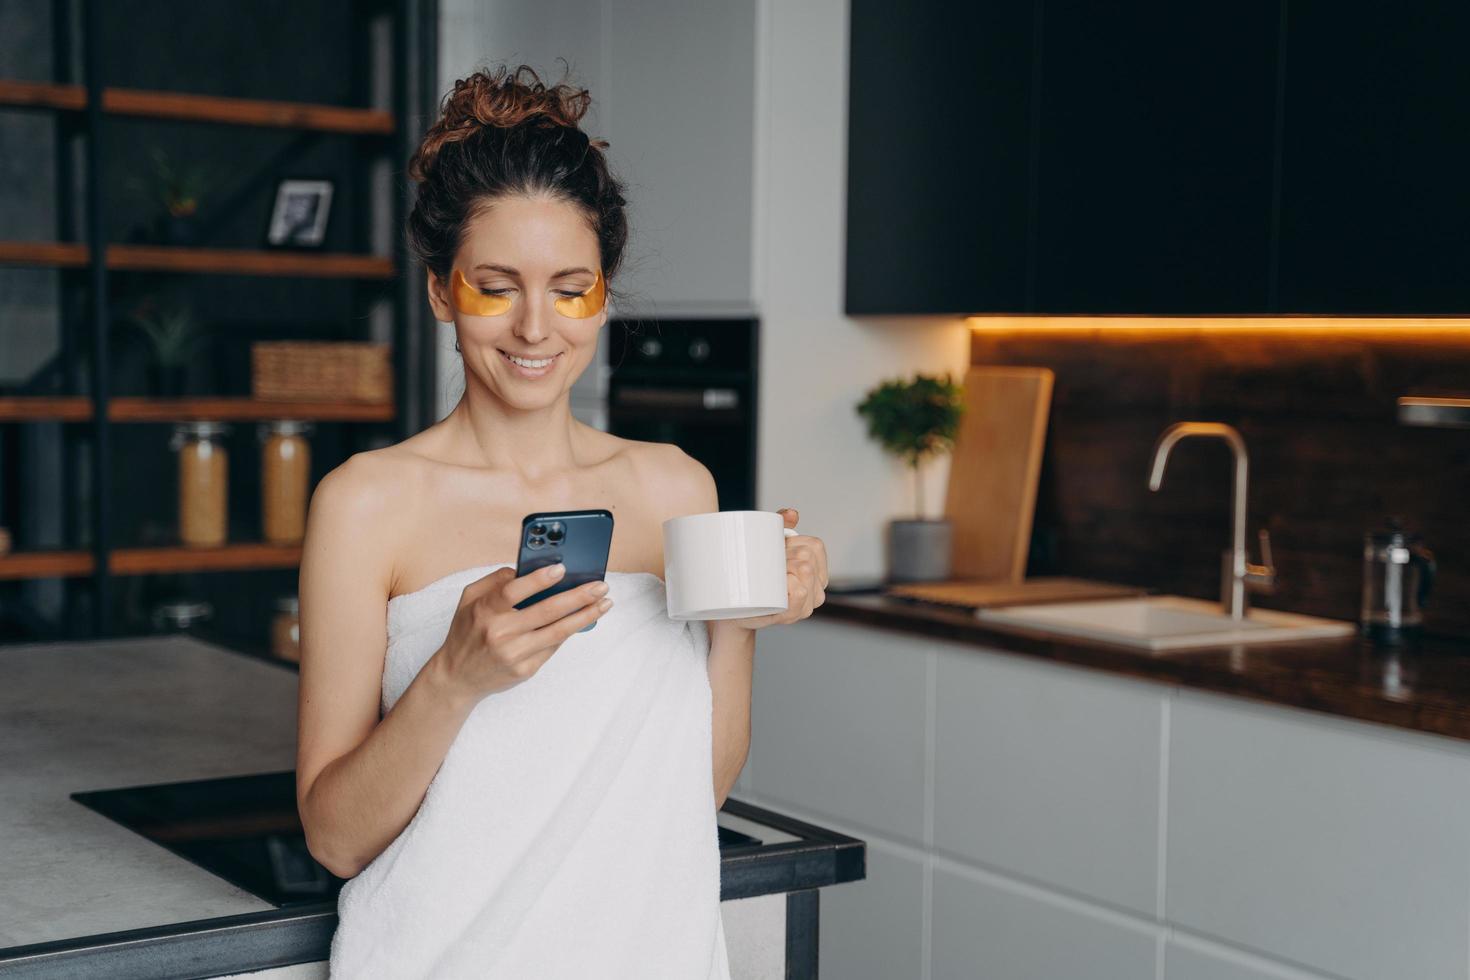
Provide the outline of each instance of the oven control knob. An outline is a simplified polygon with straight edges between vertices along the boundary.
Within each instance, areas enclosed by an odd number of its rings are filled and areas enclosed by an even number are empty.
[[[638,349],[639,353],[644,357],[650,359],[658,358],[662,350],[662,344],[657,338],[651,337],[646,337],[639,342]]]
[[[711,351],[711,347],[707,340],[699,338],[691,342],[689,348],[689,355],[692,361],[699,363],[708,359]]]

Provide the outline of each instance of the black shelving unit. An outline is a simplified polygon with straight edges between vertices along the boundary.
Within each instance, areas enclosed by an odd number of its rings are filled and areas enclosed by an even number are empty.
[[[63,423],[63,536],[68,543],[81,541],[78,517],[91,531],[83,549],[0,556],[0,579],[64,578],[90,581],[91,636],[112,636],[118,529],[113,481],[116,415],[111,373],[112,287],[118,264],[109,265],[110,252],[125,253],[131,246],[108,240],[107,121],[124,115],[151,117],[189,125],[267,126],[297,130],[293,153],[321,138],[354,140],[354,184],[371,193],[369,171],[387,161],[392,178],[387,211],[391,252],[383,265],[344,272],[310,260],[273,276],[349,278],[355,302],[360,290],[390,304],[394,379],[393,414],[370,422],[391,428],[394,438],[403,439],[433,420],[433,350],[422,277],[412,274],[402,230],[412,198],[405,165],[437,111],[437,0],[381,0],[351,5],[355,23],[342,29],[362,51],[368,43],[373,20],[391,25],[391,127],[364,123],[359,129],[323,121],[333,108],[304,104],[298,108],[329,111],[282,122],[206,110],[196,117],[174,109],[110,109],[102,53],[124,39],[104,37],[102,3],[84,0],[78,5],[59,0],[52,5],[54,81],[50,84],[0,81],[0,109],[57,113],[57,243],[0,244],[0,264],[52,267],[61,271],[58,293],[60,340],[57,356],[21,390],[9,393],[13,411],[0,413],[0,424],[19,427],[43,420]],[[76,138],[84,141],[86,173],[81,202],[75,199],[71,145]],[[89,487],[84,498],[71,434],[88,435]],[[370,65],[356,69],[354,89],[365,103],[373,94],[374,71]],[[361,222],[351,256],[366,256],[371,248],[371,222]],[[293,111],[294,103],[251,102],[247,109]],[[210,275],[161,263],[153,268],[172,276]],[[79,214],[85,218],[84,241],[71,240]],[[42,405],[31,413],[29,403],[51,398],[70,405]],[[363,199],[347,203],[339,193],[333,207],[367,206]],[[82,79],[72,78],[74,57],[81,53]],[[246,11],[222,7],[217,16],[248,16]],[[252,177],[256,189],[273,178],[273,172]],[[78,369],[83,354],[91,356],[86,373]],[[215,97],[220,105],[245,101]],[[75,403],[90,399],[86,412]],[[80,291],[84,309],[74,308]]]

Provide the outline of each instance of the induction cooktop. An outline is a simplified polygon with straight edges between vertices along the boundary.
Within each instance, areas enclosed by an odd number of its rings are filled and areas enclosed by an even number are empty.
[[[334,900],[345,881],[328,871],[309,854],[299,818],[295,792],[295,770],[270,773],[72,793],[71,798],[279,908]],[[759,838],[719,825],[719,845],[722,849],[761,845]]]

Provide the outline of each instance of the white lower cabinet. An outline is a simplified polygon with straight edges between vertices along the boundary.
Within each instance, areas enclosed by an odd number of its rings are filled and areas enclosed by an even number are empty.
[[[820,890],[819,954],[820,976],[850,980],[890,980],[921,977],[924,958],[923,929],[924,870],[921,863],[878,842],[868,840],[866,879]]]
[[[903,634],[836,624],[806,622],[761,630],[753,673],[752,738],[747,785],[754,796],[776,808],[791,806],[836,822],[856,824],[920,847],[924,840],[927,670],[924,648]]]
[[[824,977],[918,980],[927,956],[932,980],[1319,980],[1465,980],[1470,974],[1470,743],[1063,665],[857,624],[811,621],[761,632],[755,671],[752,752],[742,785],[752,801],[820,819],[868,841],[868,879],[823,891],[821,950]]]
[[[935,848],[943,853],[1152,917],[1157,916],[1162,727],[1168,688],[1141,684],[1095,672],[1072,669],[947,643],[938,648],[935,724]]]
[[[1155,977],[1160,930],[1071,901],[1060,900],[1041,890],[1020,888],[1000,877],[958,873],[936,866],[933,882],[932,980],[1150,980]]]
[[[1470,755],[1463,743],[1186,691],[1178,694],[1170,712],[1166,917],[1188,930],[1353,980],[1465,980],[1470,940]]]

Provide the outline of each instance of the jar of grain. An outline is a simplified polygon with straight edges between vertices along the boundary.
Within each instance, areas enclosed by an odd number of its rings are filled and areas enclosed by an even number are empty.
[[[275,611],[271,625],[271,649],[274,656],[294,662],[300,661],[299,637],[299,601],[296,595],[279,597],[275,602]]]
[[[227,535],[227,455],[221,438],[229,431],[224,423],[208,421],[196,421],[176,424],[170,446],[179,453],[179,533],[182,543],[189,546],[209,547],[224,545]]]
[[[310,451],[306,436],[311,430],[310,423],[294,420],[278,420],[261,425],[258,435],[262,444],[262,527],[265,540],[277,544],[297,544],[304,538],[310,470]]]

